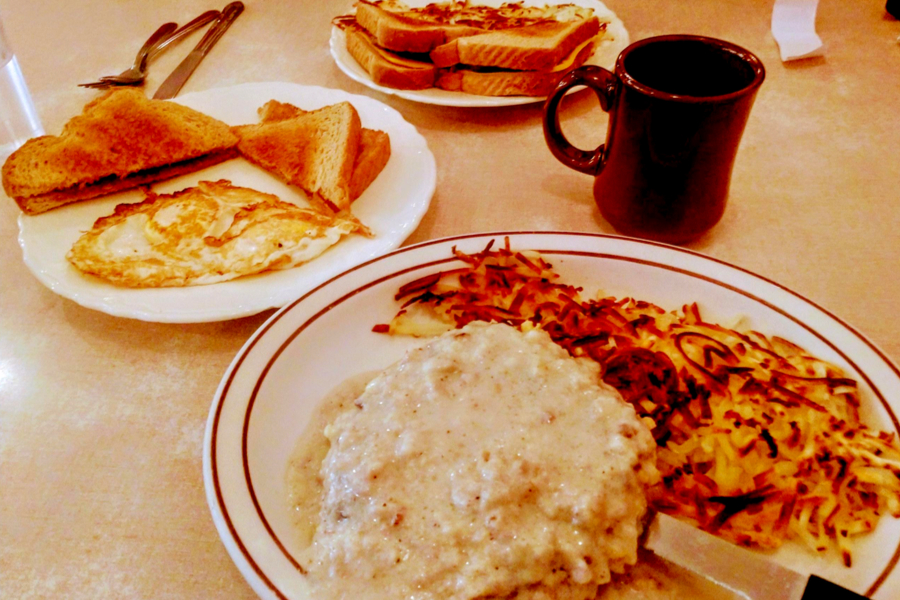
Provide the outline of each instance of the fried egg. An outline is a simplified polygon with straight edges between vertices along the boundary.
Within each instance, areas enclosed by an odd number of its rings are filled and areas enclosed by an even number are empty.
[[[159,195],[146,191],[147,198],[139,203],[117,205],[112,215],[101,218],[74,243],[66,258],[81,272],[99,277],[113,284],[130,287],[168,287],[211,284],[269,270],[290,268],[312,260],[346,236],[355,233],[368,234],[368,230],[351,216],[329,215],[282,201],[276,196],[232,185],[230,181],[221,180],[214,182],[199,182],[197,186],[168,195]]]

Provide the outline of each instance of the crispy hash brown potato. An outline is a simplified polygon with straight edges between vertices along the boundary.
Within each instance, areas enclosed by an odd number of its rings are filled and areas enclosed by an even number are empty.
[[[836,546],[846,566],[851,564],[850,537],[872,530],[883,512],[900,518],[900,452],[893,433],[871,431],[860,422],[858,385],[835,366],[814,357],[788,341],[751,331],[742,332],[703,321],[696,303],[670,313],[643,300],[606,298],[583,301],[578,288],[558,282],[559,276],[537,253],[511,251],[508,239],[505,248],[468,255],[453,250],[465,267],[433,274],[404,285],[395,296],[404,305],[390,324],[375,325],[375,332],[421,336],[435,335],[477,320],[507,323],[525,330],[540,327],[574,356],[588,356],[602,365],[604,380],[618,389],[648,423],[658,444],[658,466],[664,480],[650,492],[652,506],[743,546],[778,547],[785,539],[798,538],[820,553]]]

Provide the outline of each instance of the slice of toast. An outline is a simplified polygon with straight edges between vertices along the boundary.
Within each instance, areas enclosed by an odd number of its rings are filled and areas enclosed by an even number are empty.
[[[85,105],[83,113],[67,122],[60,136],[42,136],[28,141],[8,158],[2,169],[3,187],[25,213],[36,214],[73,202],[131,188],[202,168],[235,156],[236,137],[225,123],[176,103],[147,99],[141,90],[119,88]]]
[[[594,51],[593,40],[588,40],[574,50],[571,55],[553,69],[538,71],[518,71],[498,69],[485,69],[462,67],[441,70],[434,86],[442,89],[486,96],[545,96],[551,93],[561,78],[570,70],[582,65]]]
[[[372,35],[378,45],[384,48],[396,51],[416,53],[425,53],[460,36],[478,33],[484,30],[476,26],[443,22],[439,19],[427,17],[410,9],[401,2],[390,0],[373,2],[361,1],[356,3],[356,21]]]
[[[391,154],[389,135],[382,131],[363,128],[359,151],[355,162],[350,185],[351,201],[356,201],[364,192],[378,176],[387,164]]]
[[[384,131],[362,128],[358,152],[354,162],[350,185],[350,197],[352,202],[357,199],[377,177],[387,164],[391,154],[390,138]],[[264,105],[258,111],[262,123],[271,123],[296,118],[309,112],[288,103],[283,103],[275,100],[271,100]]]
[[[576,48],[600,32],[600,21],[595,17],[564,22],[552,20],[517,28],[482,33],[457,39],[436,48],[429,54],[436,67],[447,67],[458,64],[493,67],[525,71],[551,70]]]
[[[350,184],[353,168],[358,152],[362,129],[357,112],[349,102],[343,102],[298,115],[291,119],[234,127],[234,132],[239,136],[238,150],[247,159],[266,169],[276,173],[289,183],[300,187],[310,194],[318,197],[336,211],[348,210],[351,201]]]
[[[376,84],[396,89],[413,90],[426,89],[434,86],[437,75],[437,69],[431,62],[401,56],[384,49],[376,44],[374,39],[365,29],[354,23],[342,25],[345,33],[347,50],[368,74]],[[422,55],[426,60],[428,55]]]

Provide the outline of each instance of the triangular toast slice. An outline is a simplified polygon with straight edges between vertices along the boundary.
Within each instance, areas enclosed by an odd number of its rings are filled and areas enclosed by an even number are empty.
[[[44,136],[31,139],[9,157],[2,169],[3,188],[27,214],[36,214],[73,202],[131,188],[199,169],[235,156],[237,139],[226,124],[192,109],[172,102],[147,99],[142,91],[128,88],[114,90],[86,105],[82,114],[71,119],[65,126],[60,136]]]
[[[239,138],[238,150],[246,158],[264,168],[277,174],[291,184],[296,185],[310,194],[318,197],[336,211],[348,210],[351,200],[350,184],[354,163],[358,153],[362,129],[357,112],[347,101],[300,114],[290,119],[266,122],[256,125],[246,125],[232,128]]]
[[[384,131],[362,128],[358,152],[353,167],[350,183],[350,198],[353,202],[361,195],[383,170],[391,155],[390,138]],[[288,103],[284,103],[274,100],[270,100],[258,110],[262,123],[271,123],[296,118],[309,112]]]

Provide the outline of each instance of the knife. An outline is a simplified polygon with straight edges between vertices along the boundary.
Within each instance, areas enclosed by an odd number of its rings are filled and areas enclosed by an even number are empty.
[[[229,4],[223,9],[219,17],[193,50],[175,69],[162,84],[154,95],[154,99],[169,99],[175,97],[182,87],[201,61],[234,21],[244,10],[243,2],[237,1]]]
[[[658,556],[689,570],[747,599],[754,600],[859,600],[865,597],[815,575],[805,576],[754,553],[662,513],[656,513],[647,529],[644,546]]]
[[[151,61],[167,47],[219,17],[221,13],[217,10],[211,10],[205,12],[185,25],[179,28],[169,36],[160,41],[148,54],[148,62]]]

